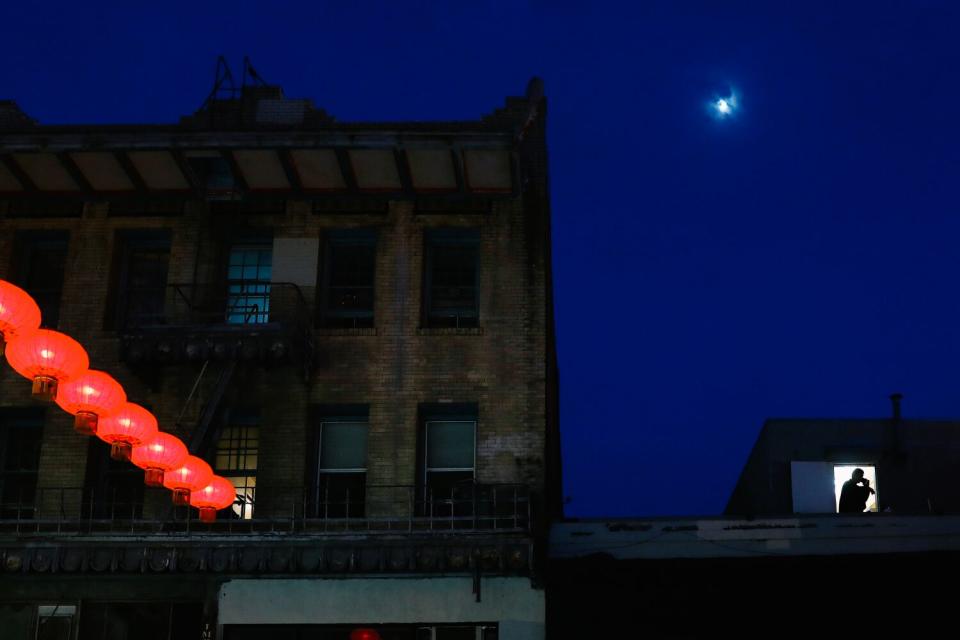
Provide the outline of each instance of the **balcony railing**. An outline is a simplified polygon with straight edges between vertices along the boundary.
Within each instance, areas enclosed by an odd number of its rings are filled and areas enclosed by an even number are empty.
[[[304,297],[298,286],[292,283],[257,280],[228,280],[219,284],[169,284],[162,288],[140,288],[127,290],[121,295],[120,312],[120,326],[125,330],[140,329],[191,328],[228,327],[248,330],[309,322],[311,317]]]
[[[39,488],[24,496],[7,496],[0,504],[0,533],[23,535],[78,533],[100,534],[237,533],[280,532],[329,535],[344,534],[440,534],[484,532],[529,533],[535,500],[527,486],[512,484],[471,484],[436,494],[428,488],[405,485],[374,485],[365,487],[360,497],[348,491],[335,495],[301,487],[257,487],[254,501],[239,500],[231,508],[220,511],[216,523],[200,523],[195,509],[171,506],[168,492],[147,490],[140,496],[113,490],[97,492],[88,488]]]
[[[313,352],[313,320],[311,311],[299,287],[292,283],[251,280],[229,280],[219,284],[169,284],[161,288],[140,288],[124,291],[120,296],[117,325],[123,337],[123,359],[131,364],[236,359],[281,362],[295,356],[304,360],[305,370],[309,372],[310,356]]]

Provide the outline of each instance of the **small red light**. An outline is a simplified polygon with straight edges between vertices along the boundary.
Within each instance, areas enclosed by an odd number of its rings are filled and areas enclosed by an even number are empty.
[[[381,636],[376,630],[367,628],[359,628],[352,631],[350,636],[350,640],[381,640]]]

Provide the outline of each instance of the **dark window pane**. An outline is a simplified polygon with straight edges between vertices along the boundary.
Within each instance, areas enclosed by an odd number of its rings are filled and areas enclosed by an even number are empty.
[[[471,421],[428,421],[426,425],[427,449],[427,469],[472,469],[474,465],[474,437],[475,423]]]
[[[144,487],[143,471],[127,462],[114,460],[110,456],[110,445],[93,437],[90,441],[87,467],[88,475],[84,498],[83,513],[99,519],[136,519],[142,516]]]
[[[42,436],[42,415],[39,411],[19,410],[0,412],[0,518],[33,518]]]
[[[41,234],[25,233],[18,238],[20,257],[16,272],[20,274],[17,283],[33,296],[41,310],[43,327],[56,327],[59,320],[59,312],[65,273],[68,242],[67,233],[59,233]]]
[[[72,640],[72,630],[73,620],[72,616],[56,616],[52,617],[42,617],[38,619],[37,640]]]
[[[476,640],[476,628],[472,626],[451,626],[447,627],[436,627],[435,640]]]
[[[326,260],[323,301],[323,322],[325,326],[356,327],[373,327],[374,288],[376,248],[374,235],[363,230],[353,232],[333,233],[326,245]]]
[[[200,185],[212,191],[233,189],[235,185],[234,178],[230,165],[226,158],[216,155],[196,156],[187,158],[189,166]]]
[[[32,604],[20,603],[2,603],[0,607],[0,627],[3,631],[3,638],[19,639],[32,639],[35,622],[36,607]]]
[[[203,606],[199,603],[174,603],[172,607],[169,638],[172,640],[195,638],[202,638],[202,622]],[[276,640],[272,635],[271,640]]]
[[[477,326],[478,307],[479,255],[478,237],[475,230],[442,230],[428,235],[426,248],[425,295],[427,322],[429,326],[448,327],[470,327]]]
[[[119,317],[121,326],[131,324],[137,326],[163,323],[165,318],[165,303],[170,251],[169,233],[138,232],[123,236],[118,239],[122,253],[120,271]]]
[[[79,640],[168,640],[172,638],[200,637],[202,605],[194,603],[145,602],[131,603],[110,603],[84,602],[80,619]]]
[[[365,489],[366,473],[328,473],[320,472],[317,500],[317,517],[324,518],[359,518],[365,515]]]
[[[360,422],[322,422],[321,426],[320,467],[321,471],[344,470],[366,469],[366,453],[368,424]]]

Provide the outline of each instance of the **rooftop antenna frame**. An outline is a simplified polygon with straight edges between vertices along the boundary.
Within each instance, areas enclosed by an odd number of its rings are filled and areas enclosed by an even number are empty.
[[[243,69],[240,86],[238,87],[225,55],[218,55],[213,86],[210,92],[201,107],[200,111],[207,110],[215,102],[227,100],[234,100],[242,96],[242,92],[247,86],[248,77],[251,81],[250,86],[269,86],[254,68],[248,56],[243,57]]]

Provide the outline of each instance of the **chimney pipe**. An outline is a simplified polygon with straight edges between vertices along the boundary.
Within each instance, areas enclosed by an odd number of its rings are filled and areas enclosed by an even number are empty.
[[[892,416],[893,420],[897,421],[901,420],[902,415],[901,410],[901,401],[904,395],[900,393],[894,393],[889,396],[892,404]]]

